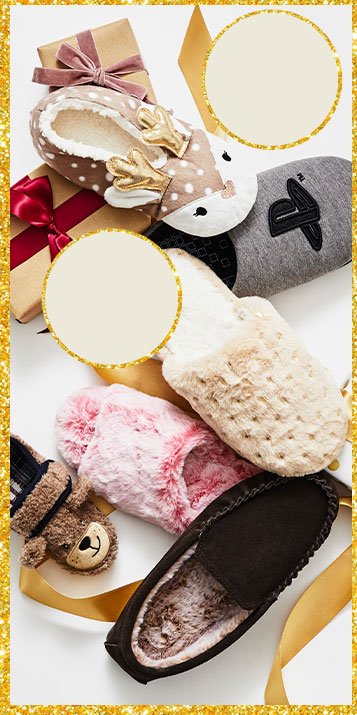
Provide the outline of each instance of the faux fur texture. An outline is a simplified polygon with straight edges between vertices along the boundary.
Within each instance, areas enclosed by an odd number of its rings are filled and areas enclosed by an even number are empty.
[[[328,372],[309,353],[268,301],[260,298],[237,299],[212,271],[197,259],[178,249],[167,251],[179,274],[183,291],[183,308],[177,328],[167,345],[158,355],[163,361],[163,375],[173,389],[188,400],[192,406],[226,443],[246,458],[265,469],[286,476],[296,476],[317,472],[326,467],[340,453],[346,437],[348,421],[344,400]]]
[[[109,108],[93,103],[69,98],[63,101],[48,105],[39,117],[39,127],[44,137],[50,141],[59,149],[75,156],[86,157],[104,161],[109,159],[115,152],[125,156],[128,150],[133,147],[141,148],[140,134],[139,130],[117,112]],[[161,167],[167,159],[161,148],[149,147],[146,154],[155,167]]]
[[[87,388],[71,395],[57,414],[55,430],[58,447],[66,461],[88,477],[95,491],[118,508],[157,524],[174,533],[181,533],[210,502],[228,488],[261,470],[239,457],[228,447],[202,422],[185,413],[170,403],[118,384],[107,387]]]
[[[25,543],[21,555],[21,563],[30,568],[35,568],[40,564],[46,553],[70,572],[88,574],[100,573],[111,565],[117,553],[117,538],[115,530],[109,519],[101,513],[95,505],[87,500],[91,486],[86,476],[80,477],[67,498],[37,536],[31,536],[34,529],[53,506],[66,487],[69,477],[67,469],[60,462],[52,462],[46,471],[11,518],[11,528],[25,537]],[[103,544],[96,553],[97,539],[94,546],[88,543],[87,549],[79,546],[91,527],[97,524],[102,526],[109,540],[109,548]],[[36,460],[39,466],[46,460],[20,438],[13,438],[22,444]],[[73,568],[68,562],[69,555],[77,559],[78,568]]]
[[[132,634],[132,649],[136,657],[141,664],[149,667],[164,668],[189,660],[210,648],[231,632],[249,615],[249,611],[242,609],[229,595],[224,588],[195,558],[195,545],[180,558],[157,584],[141,607]]]

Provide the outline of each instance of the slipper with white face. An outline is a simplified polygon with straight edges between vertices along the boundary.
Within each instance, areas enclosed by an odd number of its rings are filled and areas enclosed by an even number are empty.
[[[287,324],[267,300],[255,297],[237,299],[211,270],[197,259],[177,248],[167,252],[174,264],[181,280],[183,296],[183,307],[176,330],[167,344],[158,354],[163,363],[163,376],[173,389],[186,399],[207,424],[213,428],[223,441],[244,457],[262,468],[288,477],[313,473],[326,467],[340,453],[347,434],[348,418],[346,407],[340,391],[327,371],[306,349]]]
[[[254,203],[257,191],[256,173],[243,171],[235,146],[173,117],[171,113],[159,106],[150,105],[137,99],[103,87],[82,86],[59,89],[40,101],[32,112],[31,129],[34,144],[43,160],[75,184],[101,193],[110,205],[120,208],[137,208],[176,229],[202,236],[210,236],[229,230],[244,220]]]

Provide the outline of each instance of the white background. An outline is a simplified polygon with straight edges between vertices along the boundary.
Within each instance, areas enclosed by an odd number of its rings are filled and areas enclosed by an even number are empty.
[[[143,686],[134,681],[118,667],[105,651],[103,644],[109,626],[61,613],[43,606],[22,595],[18,587],[18,560],[22,539],[12,534],[12,578],[11,703],[16,704],[258,704],[263,702],[264,688],[284,622],[292,606],[307,586],[350,542],[350,519],[343,509],[328,540],[310,563],[261,620],[237,643],[207,664],[185,674]],[[130,20],[149,71],[159,101],[192,123],[202,124],[177,63],[178,54],[193,7],[110,7],[106,6],[30,7],[11,7],[12,27],[11,43],[12,99],[11,153],[13,183],[41,163],[32,145],[28,128],[28,113],[47,90],[31,82],[33,67],[38,64],[36,46],[127,16]],[[52,426],[59,405],[74,390],[101,382],[92,369],[71,358],[47,335],[37,335],[44,322],[40,316],[25,326],[12,321],[12,430],[21,435],[45,456],[57,458]],[[311,351],[323,361],[340,385],[350,371],[350,266],[274,297],[273,303],[305,341]],[[324,130],[304,144],[285,151],[261,151],[240,145],[242,161],[258,170],[308,156],[333,154],[351,158],[351,11],[349,6],[310,7],[300,6],[290,8],[312,19],[326,32],[336,47],[342,63],[344,82],[342,96],[335,114]],[[337,704],[351,703],[351,614],[348,606],[283,672],[290,703]],[[113,518],[120,540],[120,554],[109,574],[92,577],[71,576],[50,561],[40,568],[47,578],[66,594],[78,597],[106,590],[145,576],[175,539],[159,528],[124,514],[116,513]],[[203,7],[203,13],[212,36],[238,16],[252,10],[252,6]],[[234,74],[232,70],[232,92],[234,88]]]

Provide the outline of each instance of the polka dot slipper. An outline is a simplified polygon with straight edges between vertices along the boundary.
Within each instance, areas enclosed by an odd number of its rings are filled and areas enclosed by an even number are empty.
[[[244,220],[254,203],[257,191],[257,180],[254,173],[242,172],[234,144],[226,142],[176,119],[162,107],[146,104],[137,99],[106,88],[83,86],[57,90],[38,103],[32,113],[31,130],[34,143],[42,159],[54,169],[79,186],[97,191],[114,207],[142,209],[156,219],[161,219],[171,227],[203,237],[215,235],[231,229]]]
[[[138,682],[143,683],[185,672],[211,659],[234,643],[257,622],[304,567],[327,537],[338,512],[338,490],[328,475],[324,472],[307,477],[289,479],[265,472],[235,486],[216,499],[195,521],[170,549],[137,589],[107,636],[105,648],[118,665]]]
[[[177,328],[168,343],[158,354],[163,363],[163,376],[173,389],[186,399],[207,424],[230,446],[245,458],[264,469],[288,476],[310,474],[326,467],[340,453],[347,434],[348,418],[346,407],[340,391],[326,370],[309,353],[269,302],[261,298],[236,298],[211,270],[197,259],[177,248],[168,251],[180,277],[183,293],[183,308]]]

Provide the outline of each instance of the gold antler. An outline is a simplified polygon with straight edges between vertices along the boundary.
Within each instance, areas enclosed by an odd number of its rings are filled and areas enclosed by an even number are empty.
[[[168,112],[160,106],[156,106],[152,113],[147,107],[141,107],[137,113],[137,117],[141,125],[146,128],[141,133],[141,139],[145,144],[162,146],[169,150],[175,155],[181,159],[186,150],[189,142],[189,138],[187,138],[177,130],[175,128]]]
[[[171,179],[169,176],[153,167],[140,149],[129,149],[127,156],[127,161],[117,156],[111,157],[106,163],[108,171],[116,177],[112,184],[120,191],[132,191],[130,190],[141,188],[164,193],[169,184]]]

